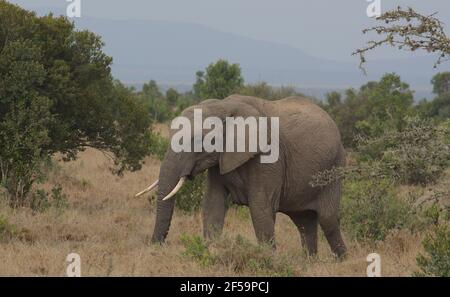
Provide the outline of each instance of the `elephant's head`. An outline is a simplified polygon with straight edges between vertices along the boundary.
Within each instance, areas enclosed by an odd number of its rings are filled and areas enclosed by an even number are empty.
[[[250,115],[256,118],[262,116],[260,109],[256,106],[247,102],[242,102],[238,100],[221,100],[211,99],[202,102],[198,105],[187,108],[181,115],[185,121],[189,121],[191,127],[192,137],[191,142],[192,146],[190,152],[174,150],[172,146],[168,150],[161,165],[159,176],[159,180],[137,195],[137,196],[149,191],[158,185],[157,198],[157,213],[152,242],[162,242],[167,235],[170,225],[174,208],[175,199],[172,199],[185,181],[213,166],[220,166],[220,174],[225,174],[233,170],[242,165],[259,152],[250,152],[247,150],[244,152],[219,152],[215,151],[211,152],[194,152],[195,137],[200,133],[204,138],[212,129],[202,129],[201,132],[194,130],[194,110],[202,109],[202,118],[214,117],[224,123],[227,117],[239,117],[248,118]],[[223,126],[222,140],[225,147],[226,132],[225,123]],[[170,135],[172,141],[175,134],[179,134],[179,130],[172,129]],[[214,139],[214,141],[220,141],[220,139]]]

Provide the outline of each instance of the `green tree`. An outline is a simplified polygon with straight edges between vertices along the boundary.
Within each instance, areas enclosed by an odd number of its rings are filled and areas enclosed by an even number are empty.
[[[425,100],[420,101],[416,108],[419,114],[424,118],[428,118],[430,117],[440,119],[446,119],[450,118],[450,92],[445,93],[436,97],[430,101]]]
[[[431,81],[433,85],[433,92],[437,95],[434,99],[430,101],[424,100],[420,101],[416,108],[419,114],[424,118],[431,117],[439,119],[446,119],[450,118],[450,72],[442,72],[444,73],[439,73],[434,76]]]
[[[195,95],[195,91],[188,91],[180,95],[176,103],[175,109],[174,110],[174,114],[175,116],[180,114],[183,110],[192,105],[193,105],[198,102],[199,98]]]
[[[230,95],[242,86],[245,80],[242,78],[240,66],[237,64],[231,64],[224,60],[220,60],[215,63],[210,64],[206,69],[206,72],[198,71],[196,74],[196,82],[193,87],[196,95],[199,99],[213,98],[222,99]]]
[[[174,89],[173,88],[169,88],[166,92],[166,99],[168,102],[170,106],[175,106],[177,102],[181,95]]]
[[[331,93],[327,95],[327,99],[323,106],[327,111],[335,120],[340,129],[343,141],[346,146],[355,147],[355,136],[362,135],[369,137],[381,135],[385,130],[394,129],[400,129],[406,125],[405,117],[412,113],[413,96],[413,92],[409,89],[409,85],[401,81],[400,77],[395,74],[386,74],[378,82],[374,81],[368,83],[364,85],[357,91],[350,89],[346,91],[345,99],[338,93]]]
[[[204,88],[205,83],[204,79],[205,73],[204,71],[197,71],[196,74],[196,81],[193,86],[194,94],[197,99],[202,99],[204,91],[205,86]]]
[[[168,120],[172,117],[172,112],[167,100],[163,95],[159,88],[157,84],[153,79],[147,83],[144,84],[142,90],[138,95],[139,100],[145,105],[152,119],[157,122],[164,122]]]
[[[158,86],[155,80],[150,80],[149,82],[144,84],[142,89],[142,93],[149,97],[156,99],[160,99],[164,96],[163,95]]]
[[[78,152],[90,147],[111,153],[115,161],[115,173],[121,173],[125,170],[135,170],[140,168],[142,159],[149,151],[148,144],[150,120],[144,107],[138,103],[131,91],[112,79],[110,66],[113,60],[102,52],[103,44],[100,37],[88,31],[76,31],[73,24],[63,17],[56,18],[51,15],[40,17],[6,1],[0,0],[0,157],[1,185],[7,189],[14,205],[23,204],[33,184],[43,178],[41,167],[53,154],[59,153],[67,160],[75,159]]]
[[[431,83],[433,84],[433,93],[439,96],[440,96],[449,92],[450,92],[450,72],[442,72],[444,73],[439,73],[435,75],[432,79]]]

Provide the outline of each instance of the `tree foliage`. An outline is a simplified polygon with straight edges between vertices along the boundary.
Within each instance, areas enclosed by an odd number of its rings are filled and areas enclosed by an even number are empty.
[[[347,89],[344,100],[340,93],[334,92],[327,94],[326,102],[322,104],[324,108],[335,120],[340,130],[342,139],[346,147],[355,147],[356,143],[355,138],[358,135],[369,137],[381,135],[385,130],[392,129],[399,129],[405,125],[405,116],[412,112],[413,92],[409,89],[409,85],[401,81],[400,77],[395,74],[386,74],[378,82],[374,81],[368,83],[364,85],[357,91],[353,89]]]
[[[433,86],[433,93],[439,96],[450,92],[450,72],[442,72],[437,74],[432,78],[431,82]]]
[[[1,183],[16,200],[22,201],[31,189],[32,184],[42,178],[41,165],[55,153],[60,153],[66,161],[75,159],[78,152],[90,146],[112,154],[115,162],[115,172],[120,173],[127,169],[135,170],[140,168],[140,160],[148,153],[149,119],[143,106],[137,103],[131,91],[112,79],[110,66],[113,60],[102,52],[103,44],[100,37],[88,31],[76,31],[73,24],[63,17],[55,17],[51,15],[40,17],[19,7],[0,0],[0,153]]]
[[[196,95],[199,99],[207,99],[209,98],[222,99],[230,95],[242,86],[244,82],[241,72],[240,66],[237,64],[231,64],[225,60],[220,60],[215,63],[210,64],[206,69],[206,72],[200,71],[196,72],[196,82],[193,87]]]
[[[435,75],[432,80],[433,87],[433,91],[437,96],[431,101],[423,100],[418,104],[417,109],[419,113],[422,117],[430,117],[440,119],[446,119],[450,118],[450,72],[443,72]]]
[[[168,103],[156,82],[157,81],[152,80],[143,85],[142,91],[137,94],[139,101],[143,103],[148,111],[152,119],[156,122],[165,122],[173,117],[172,111],[172,107]]]
[[[422,243],[424,249],[424,253],[419,253],[416,260],[421,272],[416,273],[417,276],[438,277],[450,277],[450,228],[445,225],[441,226],[438,226],[430,233],[426,236]]]

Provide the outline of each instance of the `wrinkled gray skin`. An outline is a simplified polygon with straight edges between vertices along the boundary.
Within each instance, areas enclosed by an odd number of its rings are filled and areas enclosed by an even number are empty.
[[[336,182],[323,188],[317,187],[313,188],[309,184],[313,175],[323,170],[345,164],[345,154],[338,129],[327,113],[309,100],[299,97],[291,97],[276,101],[267,101],[259,98],[235,95],[222,100],[211,99],[202,102],[185,110],[182,115],[192,119],[193,115],[193,108],[202,108],[204,119],[209,116],[215,116],[225,120],[226,117],[253,116],[279,117],[280,125],[280,155],[277,162],[270,164],[260,163],[258,153],[241,152],[226,153],[174,153],[170,148],[165,156],[160,169],[156,220],[152,242],[163,242],[167,236],[173,212],[176,197],[165,201],[161,201],[175,186],[182,176],[192,177],[206,170],[208,171],[207,188],[203,203],[203,225],[205,238],[209,240],[222,232],[226,210],[226,198],[228,194],[235,203],[249,206],[254,229],[259,242],[274,244],[274,229],[276,213],[280,212],[289,216],[298,228],[304,246],[306,245],[309,254],[314,255],[317,251],[317,229],[319,223],[323,230],[333,253],[340,257],[345,254],[346,248],[341,236],[339,224],[339,208],[341,193],[341,183]]]

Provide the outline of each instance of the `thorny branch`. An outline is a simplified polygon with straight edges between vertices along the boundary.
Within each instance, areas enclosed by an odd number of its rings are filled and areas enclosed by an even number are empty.
[[[395,10],[389,11],[381,15],[377,20],[386,22],[385,26],[377,26],[363,30],[363,35],[371,32],[375,32],[379,35],[385,36],[384,39],[377,41],[369,41],[366,47],[359,49],[352,53],[353,56],[358,55],[360,58],[360,68],[365,74],[366,72],[363,65],[366,61],[365,54],[370,51],[381,46],[386,45],[396,47],[401,50],[405,49],[413,52],[419,49],[425,50],[430,53],[437,53],[438,57],[434,67],[435,68],[443,62],[450,60],[450,40],[444,32],[443,23],[438,19],[434,17],[436,13],[426,16],[420,14],[416,12],[411,8],[404,10],[399,6]]]

